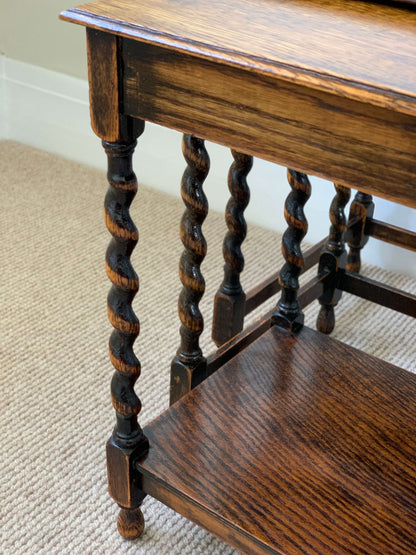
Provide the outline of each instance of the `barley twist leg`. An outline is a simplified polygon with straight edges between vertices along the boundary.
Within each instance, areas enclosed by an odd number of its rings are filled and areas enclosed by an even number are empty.
[[[365,232],[365,228],[367,219],[372,218],[374,213],[375,206],[371,195],[358,191],[355,196],[350,208],[348,223],[348,229],[345,237],[349,247],[346,269],[352,272],[359,273],[361,268],[361,251],[368,241],[369,237]]]
[[[318,272],[320,276],[326,272],[327,276],[323,284],[324,289],[322,294],[319,299],[321,306],[317,321],[317,329],[323,333],[328,334],[333,331],[335,324],[335,314],[334,309],[341,297],[342,291],[337,288],[340,276],[345,268],[347,255],[345,250],[344,235],[347,225],[345,213],[345,208],[350,198],[350,188],[335,183],[336,194],[331,204],[330,211],[330,219],[331,223],[327,245],[320,257]]]
[[[199,345],[199,338],[203,330],[204,324],[203,317],[199,309],[199,302],[203,295],[205,288],[205,282],[200,267],[202,262],[205,257],[207,248],[206,241],[202,232],[202,224],[208,214],[208,203],[203,190],[203,182],[208,174],[210,161],[203,141],[190,135],[183,135],[183,152],[187,165],[181,184],[181,194],[186,208],[181,221],[180,230],[181,239],[184,247],[179,266],[179,273],[183,287],[179,297],[178,310],[181,323],[180,331],[181,343],[171,367],[171,391],[170,402],[174,402],[201,382],[206,376],[206,362]]]
[[[244,215],[244,211],[249,203],[250,193],[246,178],[253,165],[253,157],[232,150],[234,161],[231,166],[228,176],[228,185],[231,196],[226,207],[226,222],[228,230],[223,243],[224,269],[224,278],[215,298],[212,337],[215,343],[219,346],[226,342],[243,329],[245,304],[245,295],[240,280],[240,275],[244,267],[244,258],[241,250],[241,246],[246,236],[247,227]]]
[[[141,409],[141,403],[134,390],[134,385],[140,374],[140,363],[133,350],[133,344],[140,331],[139,321],[132,308],[132,301],[139,288],[139,281],[130,261],[130,256],[138,240],[138,231],[129,214],[129,208],[137,190],[137,182],[132,167],[132,156],[136,142],[128,143],[103,143],[108,159],[108,178],[109,186],[105,200],[105,221],[112,238],[106,253],[106,270],[112,285],[108,295],[108,317],[114,329],[110,338],[109,348],[110,358],[115,370],[111,384],[112,403],[116,412],[116,424],[112,435],[107,444],[107,455],[109,486],[109,491],[121,508],[118,520],[118,528],[121,535],[128,539],[133,539],[141,535],[144,527],[143,517],[140,508],[144,495],[138,486],[133,467],[134,461],[145,455],[148,449],[148,442],[138,422],[137,416]]]
[[[281,296],[272,318],[272,323],[293,331],[298,331],[302,326],[305,319],[298,300],[297,294],[299,287],[299,276],[304,264],[304,260],[301,249],[301,242],[306,234],[308,225],[303,208],[311,194],[311,185],[306,174],[293,170],[287,169],[288,180],[292,190],[286,199],[285,208],[285,217],[288,227],[282,238],[282,250],[285,262],[280,273],[279,281],[282,288]]]

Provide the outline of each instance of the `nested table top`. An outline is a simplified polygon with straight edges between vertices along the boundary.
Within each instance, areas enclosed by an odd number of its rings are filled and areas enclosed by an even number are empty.
[[[248,67],[251,71],[270,74],[293,81],[378,105],[387,106],[402,112],[416,114],[416,8],[393,3],[389,5],[356,0],[238,0],[104,0],[100,0],[64,12],[61,18],[146,42],[161,44],[169,48],[182,49],[196,56],[214,58],[223,63]]]

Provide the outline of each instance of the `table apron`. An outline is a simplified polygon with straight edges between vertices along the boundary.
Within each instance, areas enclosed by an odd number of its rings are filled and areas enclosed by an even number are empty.
[[[122,106],[125,114],[194,135],[285,166],[334,181],[416,208],[416,116],[354,100],[266,75],[251,72],[249,68],[235,67],[213,63],[185,53],[171,51],[165,48],[125,39],[122,46],[123,75],[122,86]]]

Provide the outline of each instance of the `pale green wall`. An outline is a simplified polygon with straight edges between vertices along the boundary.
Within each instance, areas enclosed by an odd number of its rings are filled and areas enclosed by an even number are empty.
[[[57,72],[64,73],[83,79],[87,78],[85,43],[85,28],[59,20],[58,16],[61,11],[79,4],[81,0],[27,0],[0,0],[0,52],[8,57],[46,68]]]

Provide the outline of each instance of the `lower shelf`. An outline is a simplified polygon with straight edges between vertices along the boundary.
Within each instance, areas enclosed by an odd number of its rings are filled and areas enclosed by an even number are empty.
[[[203,383],[144,429],[152,447],[146,459],[137,464],[144,491],[213,533],[244,553],[317,554],[412,554],[416,553],[416,376],[305,327],[297,336],[273,327]]]

